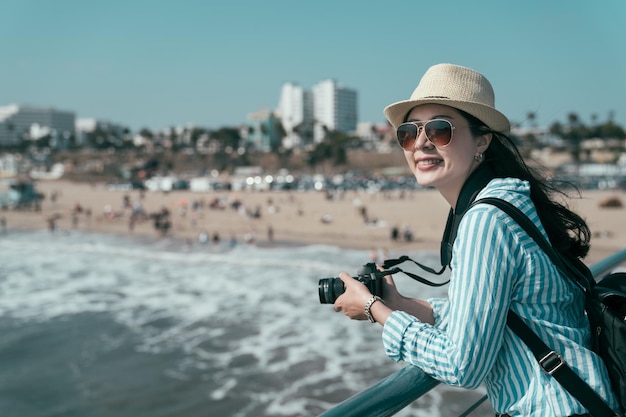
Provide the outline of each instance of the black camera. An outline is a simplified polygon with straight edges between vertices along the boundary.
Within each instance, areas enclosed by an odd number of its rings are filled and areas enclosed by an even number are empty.
[[[389,273],[389,271],[379,271],[377,268],[375,263],[367,263],[361,267],[357,274],[359,275],[354,278],[366,285],[366,286],[373,295],[382,296],[383,284],[383,277]],[[343,294],[345,290],[345,286],[343,282],[340,278],[336,277],[337,278],[323,278],[319,280],[318,288],[320,304],[333,304],[340,295]]]

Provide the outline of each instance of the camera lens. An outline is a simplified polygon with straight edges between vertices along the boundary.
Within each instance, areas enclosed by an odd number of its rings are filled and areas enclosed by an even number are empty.
[[[324,278],[319,280],[318,288],[319,296],[320,303],[325,304],[333,304],[340,295],[345,291],[345,287],[343,281],[338,278]]]

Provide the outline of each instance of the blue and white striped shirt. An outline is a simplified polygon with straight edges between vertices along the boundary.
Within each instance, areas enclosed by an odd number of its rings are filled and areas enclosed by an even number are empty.
[[[435,318],[435,326],[427,324],[402,311],[394,311],[386,322],[383,331],[383,342],[387,356],[396,361],[404,360],[418,367],[434,378],[447,384],[473,389],[484,383],[494,411],[514,416],[559,417],[585,413],[585,408],[559,385],[553,377],[543,372],[530,350],[506,325],[507,312],[511,307],[550,346],[561,354],[570,367],[594,388],[616,410],[617,406],[602,359],[590,350],[590,329],[584,314],[584,294],[566,277],[561,277],[549,258],[515,221],[496,207],[488,204],[480,204],[471,208],[462,218],[454,244],[448,299],[429,299]],[[476,198],[494,197],[506,200],[518,207],[545,233],[530,197],[530,186],[526,181],[510,179],[493,179]]]

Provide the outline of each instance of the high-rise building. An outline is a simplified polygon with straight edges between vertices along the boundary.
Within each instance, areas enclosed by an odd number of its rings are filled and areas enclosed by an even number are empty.
[[[281,120],[286,135],[284,139],[284,145],[288,148],[292,148],[311,143],[313,136],[313,102],[312,93],[298,85],[291,83],[286,83],[282,86],[278,107],[276,113]]]
[[[57,145],[60,145],[68,142],[70,137],[74,136],[75,132],[75,112],[57,110],[53,108],[47,108],[27,106],[12,105],[0,107],[0,145],[16,145],[25,139],[37,139],[38,136],[51,135]]]
[[[341,86],[335,80],[328,79],[316,84],[310,91],[292,83],[285,83],[282,88],[277,113],[281,120],[286,133],[285,139],[287,147],[298,146],[321,142],[329,131],[345,133],[355,132],[357,125],[357,91]]]
[[[329,79],[320,82],[313,87],[314,117],[315,121],[314,140],[316,143],[322,141],[326,135],[326,131],[334,131],[344,133],[355,132],[357,125],[357,94],[355,90],[344,87],[340,85],[334,80]]]

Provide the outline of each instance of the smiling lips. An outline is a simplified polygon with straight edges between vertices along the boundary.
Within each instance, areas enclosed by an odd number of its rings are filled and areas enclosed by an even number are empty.
[[[440,159],[424,159],[416,161],[416,164],[419,166],[427,166],[436,165],[442,162],[442,160]]]

